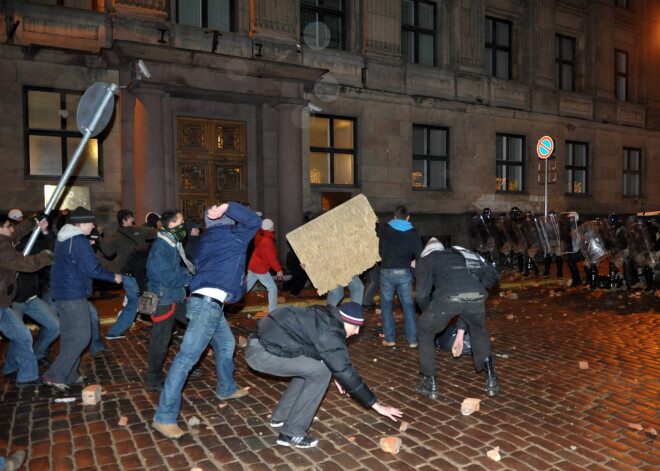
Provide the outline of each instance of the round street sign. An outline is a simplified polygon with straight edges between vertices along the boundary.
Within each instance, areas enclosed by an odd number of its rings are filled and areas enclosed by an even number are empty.
[[[543,136],[538,142],[537,147],[537,151],[538,157],[542,159],[546,159],[550,157],[554,149],[554,142],[552,138],[548,136]]]

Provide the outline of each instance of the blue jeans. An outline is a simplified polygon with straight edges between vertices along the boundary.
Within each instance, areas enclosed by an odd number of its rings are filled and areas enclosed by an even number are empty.
[[[0,331],[6,338],[10,340],[10,345],[14,347],[14,354],[5,358],[4,374],[12,373],[17,370],[17,382],[24,382],[36,380],[39,377],[37,361],[32,349],[32,335],[26,326],[18,318],[11,308],[7,307],[0,307]]]
[[[258,274],[248,270],[248,274],[246,284],[246,292],[251,290],[257,280],[268,290],[268,311],[271,312],[277,309],[277,286],[269,272],[262,274]]]
[[[34,355],[38,360],[45,357],[48,349],[55,339],[59,336],[60,328],[60,323],[56,311],[51,308],[48,304],[36,296],[24,302],[14,302],[12,305],[13,310],[20,322],[23,322],[23,317],[25,314],[40,325],[39,332],[33,346]],[[9,345],[8,356],[13,353],[13,343]]]
[[[364,286],[358,275],[355,275],[349,283],[348,286],[350,294],[350,300],[359,304],[362,305],[364,290]],[[344,297],[344,286],[338,286],[328,292],[326,304],[332,306],[338,306]]]
[[[89,348],[89,353],[93,355],[99,352],[105,348],[100,332],[100,323],[98,315],[98,312],[93,303],[89,302],[89,309],[91,328],[91,342]]]
[[[393,305],[395,292],[397,293],[404,313],[405,329],[405,333],[408,343],[413,344],[417,344],[417,320],[415,312],[412,290],[412,274],[410,269],[381,269],[380,290],[380,302],[382,317],[382,324],[385,341],[394,343],[396,335],[393,312]]]
[[[183,388],[190,371],[197,362],[207,346],[211,344],[214,350],[217,376],[218,382],[216,392],[218,396],[228,396],[239,390],[233,378],[234,368],[233,358],[235,346],[235,339],[223,313],[223,309],[219,304],[194,297],[190,297],[187,303],[187,311],[186,316],[189,320],[180,349],[169,369],[154,420],[162,424],[176,424],[178,416],[180,412]]]
[[[118,336],[123,335],[125,331],[129,329],[134,321],[137,314],[137,309],[139,298],[139,288],[136,279],[133,277],[123,275],[122,278],[123,286],[127,300],[127,304],[124,308],[118,315],[116,322],[106,334],[107,337]]]

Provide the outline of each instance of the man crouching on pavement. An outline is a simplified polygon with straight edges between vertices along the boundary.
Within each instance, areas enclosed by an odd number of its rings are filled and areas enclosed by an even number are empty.
[[[289,306],[278,308],[258,322],[256,334],[250,338],[246,351],[246,360],[249,366],[257,371],[277,376],[292,378],[287,389],[272,414],[270,425],[274,428],[282,428],[277,440],[278,445],[306,448],[316,447],[318,440],[308,436],[307,431],[326,392],[331,376],[335,377],[335,383],[340,393],[350,395],[365,407],[369,407],[396,422],[403,415],[400,410],[380,404],[373,393],[360,377],[351,364],[345,339],[358,333],[364,321],[364,312],[361,306],[353,301],[337,307],[329,306],[311,306],[306,308]]]
[[[185,433],[177,426],[177,419],[180,412],[183,388],[190,371],[197,362],[210,342],[214,350],[218,385],[215,392],[220,400],[238,399],[248,394],[247,390],[238,388],[233,378],[235,340],[224,314],[224,302],[237,302],[242,297],[244,290],[243,278],[245,273],[246,251],[248,244],[261,226],[262,220],[256,213],[238,203],[226,203],[209,209],[206,216],[206,231],[202,234],[193,259],[196,271],[190,284],[191,294],[186,307],[186,316],[189,320],[180,349],[169,369],[152,427],[170,439],[180,439]]]
[[[416,265],[416,283],[417,302],[423,312],[418,324],[420,370],[424,376],[423,382],[417,384],[415,389],[418,394],[434,399],[438,397],[437,376],[434,337],[443,331],[454,317],[458,316],[468,325],[471,337],[474,366],[477,371],[485,369],[486,389],[489,396],[497,396],[499,385],[492,357],[490,339],[485,324],[485,301],[488,295],[487,289],[494,285],[499,279],[499,274],[496,269],[476,254],[457,247],[445,251],[443,244],[435,238],[431,238],[424,249]],[[471,272],[466,265],[466,256],[471,258],[481,267]],[[458,342],[454,343],[454,351],[461,352],[463,348],[462,337],[457,337]],[[461,250],[468,254],[461,256]]]

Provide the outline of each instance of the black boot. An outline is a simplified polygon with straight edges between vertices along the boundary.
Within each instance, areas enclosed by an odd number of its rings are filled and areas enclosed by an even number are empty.
[[[485,383],[488,396],[492,397],[497,395],[499,391],[499,382],[496,373],[493,361],[492,355],[489,355],[484,361],[485,379]]]
[[[425,375],[422,382],[416,384],[415,389],[416,393],[422,396],[434,399],[438,398],[438,388],[436,378],[435,376],[429,376]]]
[[[561,257],[559,256],[557,256],[556,261],[557,273],[557,277],[559,278],[563,278],[563,261]]]

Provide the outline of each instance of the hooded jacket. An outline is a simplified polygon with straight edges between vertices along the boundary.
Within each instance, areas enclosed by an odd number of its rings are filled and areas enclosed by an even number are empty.
[[[0,307],[9,307],[16,294],[16,272],[34,272],[52,263],[52,258],[43,252],[36,255],[25,256],[15,249],[15,245],[24,237],[31,232],[36,225],[36,221],[31,218],[17,225],[12,238],[4,235],[0,235]]]
[[[178,242],[174,240],[173,236],[165,231],[161,230],[149,253],[146,266],[149,291],[156,293],[159,297],[158,305],[166,305],[183,301],[186,294],[185,287],[190,283],[192,276],[187,267],[181,265],[181,257],[177,247]]]
[[[112,263],[111,267],[118,272],[124,271],[128,264],[130,256],[135,248],[149,241],[153,241],[157,236],[158,230],[150,227],[130,226],[125,226],[120,228],[106,241],[99,238],[98,247],[106,258],[112,259]]]
[[[258,321],[256,335],[264,349],[273,355],[286,358],[293,358],[300,355],[322,361],[326,365],[340,385],[355,399],[365,407],[371,407],[376,401],[376,397],[356,371],[351,363],[346,344],[346,331],[340,317],[339,308],[331,306],[311,306],[307,308],[290,306],[283,306]]]
[[[193,262],[196,268],[196,273],[193,277],[190,288],[191,293],[203,288],[215,288],[223,290],[227,295],[225,302],[230,303],[235,302],[241,298],[244,292],[244,282],[247,246],[260,227],[262,220],[255,212],[237,203],[229,203],[225,214],[217,220],[207,220],[207,228],[201,236],[193,258]]]
[[[247,269],[257,274],[263,274],[268,273],[271,268],[277,272],[283,271],[278,260],[277,253],[274,242],[275,234],[273,231],[259,229],[255,237],[255,247]]]
[[[420,236],[409,221],[398,219],[393,219],[387,223],[381,232],[379,242],[379,251],[381,258],[381,269],[411,269],[411,260],[417,260],[420,256],[422,249],[422,245]]]
[[[92,293],[92,279],[97,279],[114,283],[115,274],[102,268],[95,255],[89,240],[81,230],[76,225],[66,224],[58,234],[55,249],[55,262],[51,270],[51,291],[54,299],[60,301],[81,299],[89,297]]]

